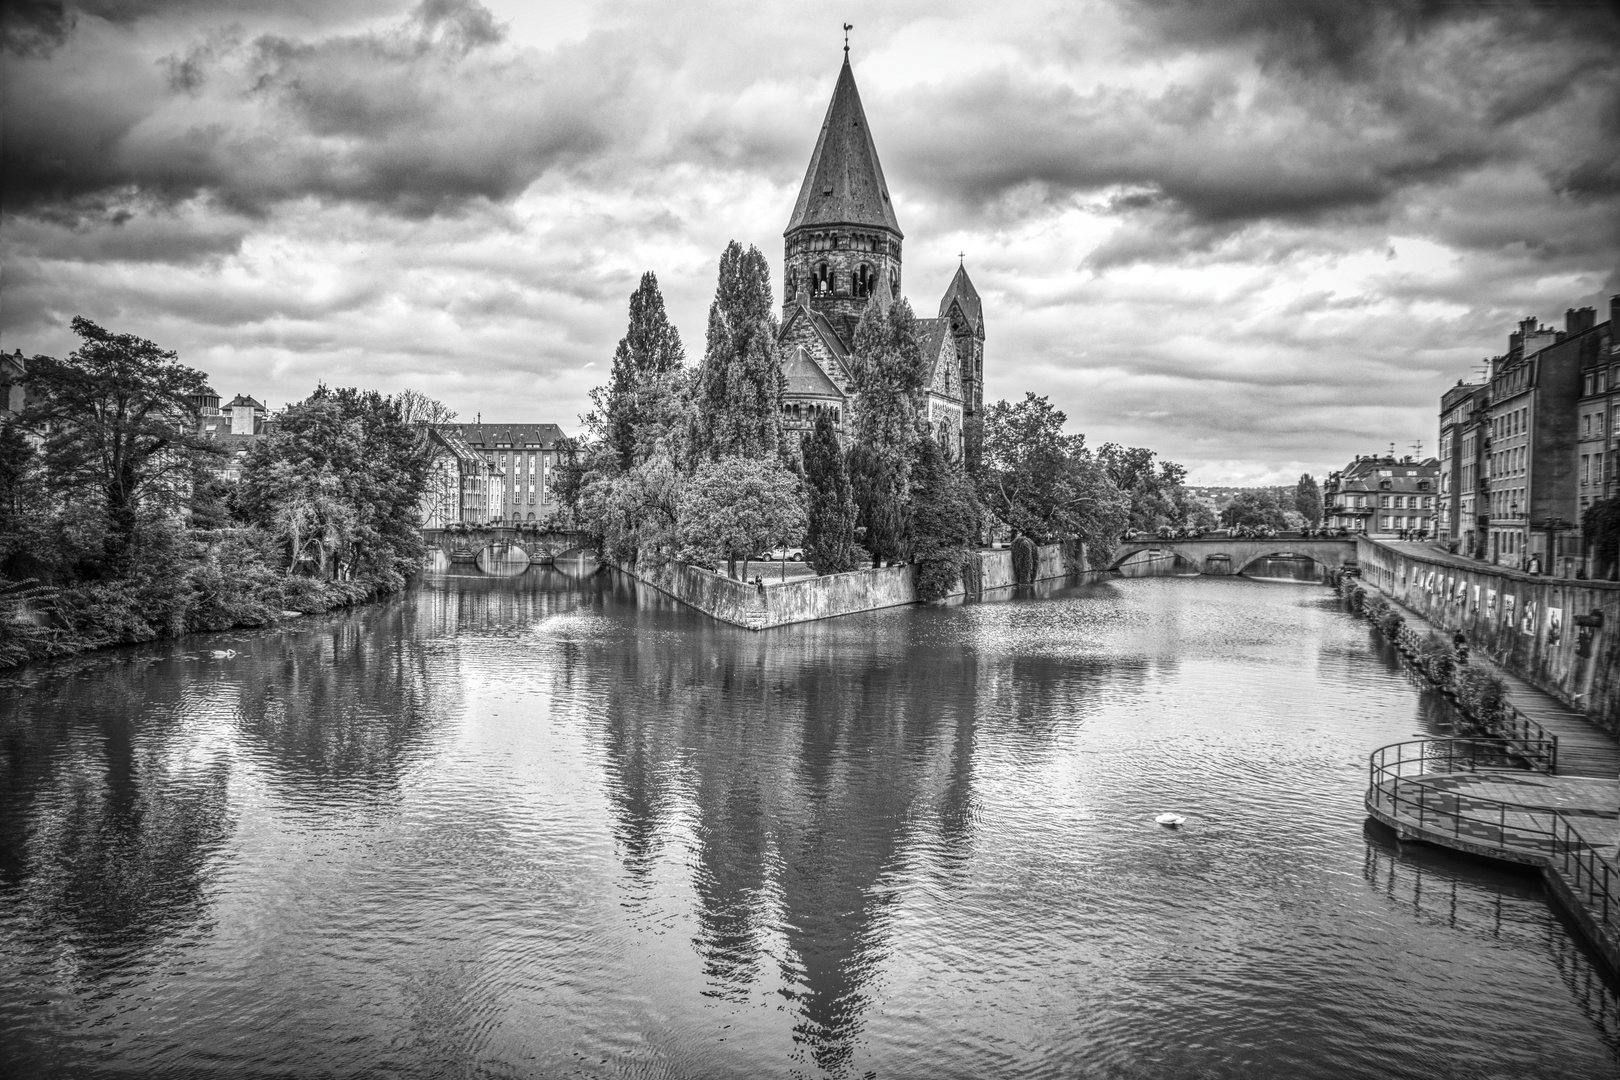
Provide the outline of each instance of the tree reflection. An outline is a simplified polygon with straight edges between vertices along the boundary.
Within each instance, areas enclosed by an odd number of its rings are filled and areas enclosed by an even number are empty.
[[[171,664],[126,663],[99,666],[94,679],[73,678],[71,668],[37,680],[36,694],[17,698],[2,719],[6,744],[3,877],[31,934],[60,950],[77,981],[90,986],[115,966],[201,921],[206,907],[205,885],[207,864],[233,829],[228,810],[229,756],[188,721],[188,702]]]

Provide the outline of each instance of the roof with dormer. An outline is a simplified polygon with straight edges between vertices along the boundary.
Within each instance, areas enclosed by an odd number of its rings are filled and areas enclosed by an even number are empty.
[[[843,224],[881,227],[902,237],[850,65],[846,55],[793,212],[785,233],[802,227]]]
[[[963,263],[958,269],[940,303],[939,312],[940,317],[946,317],[953,301],[960,305],[964,315],[968,318],[973,329],[978,329],[982,322],[982,306],[980,298],[967,273]]]
[[[234,408],[240,406],[261,410],[268,410],[264,404],[249,396],[239,394],[224,408]]]
[[[474,424],[445,425],[441,427],[457,430],[470,446],[478,450],[501,449],[551,449],[566,436],[561,428],[553,423],[529,424]]]

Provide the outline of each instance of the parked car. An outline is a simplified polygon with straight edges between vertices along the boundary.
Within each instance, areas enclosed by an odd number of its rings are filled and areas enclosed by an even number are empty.
[[[758,557],[764,561],[802,561],[804,557],[803,549],[799,546],[789,548],[780,548],[764,552]]]

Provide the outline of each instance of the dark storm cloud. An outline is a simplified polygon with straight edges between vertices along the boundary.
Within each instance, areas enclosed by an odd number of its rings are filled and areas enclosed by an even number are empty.
[[[1593,200],[1613,197],[1620,171],[1620,18],[1594,8],[1567,12],[1505,6],[1252,0],[1219,4],[1147,0],[1132,9],[1149,29],[1134,42],[1147,58],[1197,54],[1205,63],[1158,88],[1139,84],[1083,90],[1045,77],[1039,68],[986,70],[904,103],[898,157],[964,217],[981,215],[1014,191],[1035,189],[1046,203],[1122,188],[1112,208],[1141,218],[1139,232],[1154,231],[1169,251],[1256,220],[1330,220],[1388,211],[1407,193],[1445,184],[1484,168],[1529,162],[1553,189]]]
[[[100,205],[110,192],[131,189],[147,196],[179,201],[206,192],[239,211],[261,213],[276,202],[308,196],[375,204],[410,216],[455,209],[470,198],[510,199],[549,168],[598,154],[617,130],[632,128],[619,108],[632,67],[585,48],[560,49],[542,64],[532,55],[499,50],[503,29],[476,0],[426,0],[390,30],[307,39],[267,33],[246,39],[229,30],[215,30],[155,66],[124,47],[114,31],[82,27],[54,59],[66,66],[75,48],[82,50],[81,77],[64,79],[61,70],[37,58],[18,58],[5,79],[14,105],[4,152],[3,196],[9,210],[26,212]],[[82,73],[83,64],[101,65],[101,74]]]

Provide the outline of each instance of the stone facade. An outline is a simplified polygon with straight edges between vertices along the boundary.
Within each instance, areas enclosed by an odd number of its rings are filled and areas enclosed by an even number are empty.
[[[820,413],[830,412],[843,432],[858,404],[852,383],[850,352],[857,323],[868,305],[902,295],[902,235],[847,55],[784,236],[783,315],[779,340],[785,380],[783,422],[788,432],[806,432]],[[977,459],[976,419],[982,411],[984,325],[980,300],[963,265],[958,270],[939,306],[939,317],[918,319],[919,342],[929,362],[929,380],[922,408],[950,453],[957,459]]]

